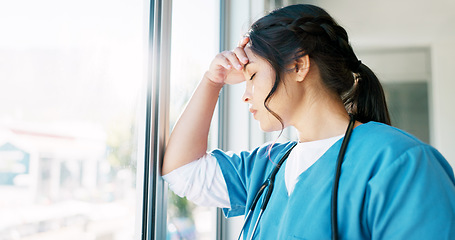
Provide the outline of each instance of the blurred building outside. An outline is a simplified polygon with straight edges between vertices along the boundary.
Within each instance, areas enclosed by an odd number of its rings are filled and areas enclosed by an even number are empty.
[[[125,229],[125,221],[135,221],[130,209],[136,201],[127,196],[136,196],[128,192],[135,191],[134,172],[130,169],[114,169],[108,161],[109,149],[106,143],[106,134],[99,128],[94,127],[91,132],[82,134],[75,134],[73,129],[69,131],[52,129],[41,126],[37,127],[19,126],[0,126],[0,211],[3,215],[0,219],[0,239],[50,239],[129,239],[133,233]]]

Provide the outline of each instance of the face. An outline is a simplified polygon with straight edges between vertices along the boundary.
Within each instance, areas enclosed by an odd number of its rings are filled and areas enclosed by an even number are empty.
[[[244,70],[246,81],[246,88],[243,96],[243,100],[250,105],[250,111],[253,115],[255,119],[259,121],[262,130],[268,132],[281,130],[282,126],[279,120],[274,116],[265,108],[264,103],[265,100],[272,88],[275,80],[276,73],[270,64],[263,58],[253,53],[249,47],[245,48],[245,49],[249,62]],[[281,83],[271,98],[268,103],[268,107],[282,118],[283,123],[286,128],[289,124],[289,120],[291,117],[293,105],[285,86]],[[287,77],[285,73],[285,76],[282,76],[282,80],[286,81]]]

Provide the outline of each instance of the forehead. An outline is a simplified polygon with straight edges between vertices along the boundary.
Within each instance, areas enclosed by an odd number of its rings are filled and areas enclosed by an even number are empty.
[[[251,49],[250,47],[245,47],[244,49],[249,61],[245,66],[244,71],[244,73],[251,74],[254,72],[258,72],[258,71],[265,76],[268,74],[271,76],[275,74],[275,72],[273,68],[269,62],[264,58],[259,55],[255,54]]]
[[[248,58],[250,63],[253,64],[253,63],[258,64],[268,64],[268,61],[267,61],[262,57],[256,54],[252,51],[250,47],[245,47],[244,50]]]
[[[253,60],[253,61],[259,59],[257,58],[261,58],[259,56],[254,53],[251,49],[251,47],[245,47],[244,49],[247,56],[250,61]]]

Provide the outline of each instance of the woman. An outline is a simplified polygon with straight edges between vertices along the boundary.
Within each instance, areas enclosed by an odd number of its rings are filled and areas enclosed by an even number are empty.
[[[350,45],[346,31],[333,20],[323,9],[310,5],[292,5],[272,12],[252,25],[247,38],[243,39],[236,49],[220,53],[215,57],[171,134],[163,162],[162,173],[173,191],[199,204],[224,208],[226,216],[245,215],[244,238],[253,239],[398,239],[455,239],[455,182],[452,168],[438,151],[401,130],[391,127],[382,87],[373,72],[358,60]],[[209,126],[218,95],[224,84],[235,84],[246,80],[246,88],[243,99],[264,131],[277,131],[293,125],[299,133],[299,142],[265,145],[248,152],[233,154],[215,150],[206,154]],[[252,213],[248,214],[255,197],[270,175],[275,181],[267,186]],[[264,195],[270,195],[267,208],[262,207]],[[340,153],[343,145],[348,144],[345,153]],[[337,170],[338,162],[342,168]]]

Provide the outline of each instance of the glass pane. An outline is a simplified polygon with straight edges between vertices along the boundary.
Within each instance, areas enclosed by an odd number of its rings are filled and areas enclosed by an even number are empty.
[[[24,0],[24,1],[0,1],[0,27],[2,34],[0,43],[0,239],[47,240],[75,239],[102,240],[133,239],[135,227],[136,203],[136,162],[142,160],[138,151],[138,128],[143,124],[140,103],[144,101],[144,89],[146,52],[146,20],[143,1],[108,0],[90,1]]]
[[[423,81],[421,82],[409,82],[383,83],[384,90],[386,94],[387,101],[391,117],[392,125],[410,133],[427,143],[430,143],[429,119],[428,94],[428,83]]]
[[[219,50],[219,5],[216,1],[198,0],[193,1],[179,0],[174,0],[172,12],[171,78],[170,111],[170,126],[172,128],[204,73],[207,69],[212,59]],[[180,198],[169,190],[168,209],[168,239],[215,239],[216,223],[216,208],[208,208],[196,206],[184,198]],[[217,137],[213,137],[209,143],[209,148],[216,147],[214,143]]]

